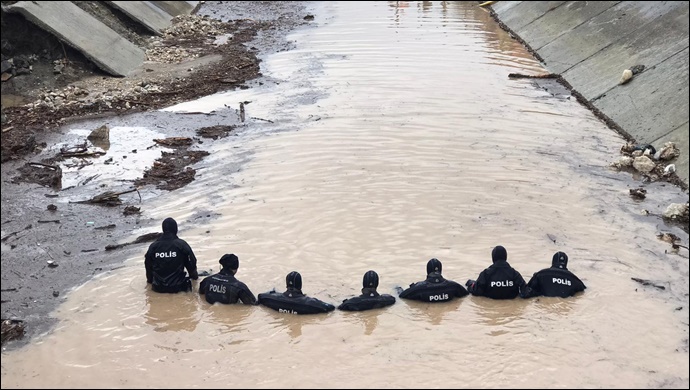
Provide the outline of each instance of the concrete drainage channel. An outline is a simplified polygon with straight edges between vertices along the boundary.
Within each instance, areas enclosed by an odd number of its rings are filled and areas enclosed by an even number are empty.
[[[678,176],[687,186],[689,173],[688,108],[688,3],[682,1],[660,2],[610,1],[596,2],[558,1],[538,2],[516,1],[498,1],[490,5],[496,18],[512,33],[522,39],[551,72],[561,76],[595,109],[600,111],[633,138],[639,145],[650,144],[660,149],[668,142],[674,142],[680,150],[680,156],[674,161]],[[637,69],[626,73],[627,82],[620,83],[625,70]]]

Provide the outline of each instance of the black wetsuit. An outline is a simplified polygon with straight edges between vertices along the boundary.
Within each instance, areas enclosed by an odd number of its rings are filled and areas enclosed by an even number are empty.
[[[147,282],[152,283],[152,290],[157,292],[166,293],[176,293],[182,291],[191,291],[191,282],[184,270],[186,268],[191,278],[195,280],[198,279],[196,263],[196,258],[190,246],[183,240],[177,237],[177,223],[171,219],[166,219],[163,223],[163,235],[149,246],[148,250],[145,256],[145,265]]]
[[[550,267],[535,273],[528,283],[530,297],[543,295],[549,297],[569,297],[586,289],[585,285],[578,277],[568,270],[555,267]]]
[[[511,267],[507,261],[497,261],[481,272],[476,282],[467,287],[472,295],[488,297],[494,299],[512,299],[518,296],[526,297],[528,293],[526,283],[520,273]]]
[[[368,288],[362,288],[362,294],[359,296],[344,300],[338,307],[339,310],[350,311],[363,311],[373,309],[386,307],[394,304],[396,300],[393,296],[386,294],[379,294],[376,289]]]
[[[400,298],[416,300],[428,302],[442,302],[451,300],[457,297],[463,297],[468,295],[468,291],[461,285],[453,281],[444,279],[440,273],[435,272],[428,275],[426,280],[411,284],[409,288],[403,291],[399,294]]]
[[[231,270],[222,269],[219,273],[209,276],[202,280],[199,287],[199,293],[205,294],[206,301],[211,304],[218,302],[225,304],[232,304],[237,303],[239,299],[243,304],[256,304],[257,301],[254,295],[244,283],[236,279]]]
[[[288,288],[283,294],[275,291],[258,294],[258,303],[265,306],[282,313],[299,314],[314,314],[330,312],[336,308],[334,306],[321,300],[304,295],[300,289]]]

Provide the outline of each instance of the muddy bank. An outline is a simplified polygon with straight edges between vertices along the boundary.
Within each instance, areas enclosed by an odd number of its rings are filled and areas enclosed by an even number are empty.
[[[263,84],[259,66],[261,56],[289,48],[284,36],[295,27],[307,24],[302,2],[206,2],[199,10],[196,19],[181,20],[188,28],[178,31],[173,24],[171,32],[156,42],[155,51],[147,51],[160,62],[146,62],[140,75],[119,79],[84,71],[63,88],[53,80],[35,83],[38,87],[19,89],[13,90],[26,104],[6,108],[2,136],[2,318],[23,321],[26,335],[21,341],[9,342],[3,347],[16,347],[26,343],[34,336],[50,329],[53,321],[48,315],[62,300],[66,292],[97,274],[118,268],[124,259],[145,251],[147,239],[109,251],[105,247],[133,241],[136,236],[158,231],[160,222],[141,218],[148,200],[185,185],[194,179],[195,171],[191,166],[209,153],[203,149],[210,142],[220,142],[242,124],[239,107],[229,107],[216,117],[188,115],[181,119],[170,112],[147,116],[146,112],[216,92]],[[87,156],[60,155],[66,150],[79,145],[87,137],[70,133],[60,126],[76,121],[92,131],[107,122],[127,123],[129,114],[145,116],[143,122],[161,130],[160,134],[146,138],[146,142],[167,137],[184,137],[191,140],[181,145],[151,144],[148,151],[132,137],[130,145],[119,145],[124,150],[108,161],[92,151],[99,150],[90,142],[85,145]],[[116,166],[126,170],[130,164],[138,176],[119,180],[99,181],[100,171]],[[202,209],[191,221],[178,221],[183,226],[205,223],[214,213]],[[139,162],[148,152],[162,157],[146,167]],[[16,77],[57,77],[52,74],[36,73]],[[185,35],[192,23],[205,22],[192,28],[193,34]],[[224,44],[212,44],[219,32]],[[92,175],[84,175],[89,169],[95,170]]]

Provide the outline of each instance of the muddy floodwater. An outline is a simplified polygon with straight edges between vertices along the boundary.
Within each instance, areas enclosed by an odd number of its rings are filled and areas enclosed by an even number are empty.
[[[144,247],[120,269],[102,275],[74,290],[56,312],[58,327],[26,347],[2,354],[2,387],[234,387],[327,387],[350,388],[375,387],[567,387],[688,387],[688,253],[655,238],[661,232],[685,233],[655,217],[669,202],[687,201],[687,195],[671,185],[650,184],[645,202],[630,199],[628,190],[641,184],[628,173],[608,169],[624,140],[567,95],[534,85],[531,80],[508,80],[508,73],[542,74],[547,72],[475,2],[326,2],[313,6],[314,24],[288,36],[296,48],[263,58],[262,73],[272,81],[251,89],[211,96],[166,109],[166,113],[217,112],[246,101],[247,125],[236,135],[203,146],[212,153],[197,165],[197,179],[184,188],[156,198],[147,205],[146,216],[158,221],[171,215],[180,223],[180,236],[189,242],[199,259],[199,270],[218,269],[218,259],[226,252],[240,256],[239,277],[255,294],[284,287],[284,276],[293,269],[302,273],[305,293],[334,304],[359,293],[363,273],[372,268],[380,274],[379,292],[394,294],[394,288],[424,279],[426,262],[434,256],[443,262],[444,277],[463,283],[491,264],[490,251],[496,244],[507,247],[509,261],[526,279],[549,264],[553,252],[564,251],[570,256],[569,268],[589,286],[584,294],[570,299],[550,298],[502,301],[470,296],[444,304],[399,301],[389,308],[367,312],[303,316],[281,314],[262,307],[208,305],[196,292],[162,296],[147,289],[143,263]],[[666,289],[643,286],[630,278],[650,279]],[[210,216],[204,224],[193,223],[200,213]],[[165,133],[162,128],[140,130]]]

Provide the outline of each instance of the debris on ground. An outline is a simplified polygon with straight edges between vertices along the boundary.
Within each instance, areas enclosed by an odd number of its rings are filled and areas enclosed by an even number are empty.
[[[618,161],[611,164],[614,169],[623,170],[633,170],[641,174],[650,182],[663,180],[676,185],[685,190],[688,186],[677,176],[675,164],[668,163],[680,156],[680,151],[674,142],[667,142],[657,151],[655,147],[649,144],[643,145],[639,145],[632,143],[628,143],[622,146],[620,150],[621,156]]]
[[[261,75],[256,48],[246,44],[263,31],[271,31],[278,24],[288,24],[297,22],[286,19],[280,23],[248,19],[238,19],[225,22],[200,15],[182,15],[174,18],[170,27],[164,31],[162,36],[145,37],[142,41],[145,45],[148,62],[144,64],[142,73],[125,78],[105,77],[86,77],[90,75],[88,67],[72,61],[69,67],[84,67],[70,72],[60,69],[59,82],[54,81],[41,89],[32,90],[28,96],[23,96],[27,103],[3,107],[2,162],[18,158],[36,149],[35,133],[54,129],[66,123],[66,119],[94,114],[132,112],[156,109],[229,89],[243,87],[243,83]],[[16,77],[16,70],[29,69],[31,64],[15,57],[12,63],[3,60],[3,68],[7,68],[8,77]],[[9,82],[4,82],[2,91],[7,93]],[[220,36],[224,44],[213,44]],[[196,61],[186,67],[180,62]],[[208,60],[196,59],[208,56]]]
[[[81,158],[86,157],[97,157],[106,154],[103,150],[90,150],[86,141],[84,143],[72,146],[66,147],[62,147],[60,150],[60,157],[65,158],[77,157]]]
[[[204,127],[197,130],[196,132],[200,137],[207,138],[211,138],[215,140],[226,137],[237,127],[233,126],[228,126],[218,125],[216,126]]]
[[[640,188],[632,189],[629,190],[630,196],[635,199],[642,200],[646,198],[646,196],[647,190],[641,187]]]
[[[193,143],[192,139],[187,137],[169,137],[171,138],[159,139],[152,140],[158,144],[163,145],[169,147],[179,147],[188,146]]]
[[[679,237],[672,233],[660,233],[656,235],[659,240],[660,240],[671,244],[673,249],[677,249],[682,248],[688,250],[688,246],[680,244],[679,242],[681,241],[680,237]]]
[[[3,344],[7,341],[23,338],[25,331],[25,326],[24,321],[15,319],[2,319],[1,332],[1,343]]]
[[[652,286],[659,289],[664,290],[667,288],[663,285],[657,284],[649,280],[642,279],[633,277],[631,277],[632,280],[637,282],[643,285],[644,286]]]
[[[689,221],[689,203],[681,204],[683,203],[671,203],[667,208],[662,214],[663,218],[672,221],[681,223],[686,225]]]
[[[49,160],[44,160],[44,162],[30,162],[26,164],[18,169],[19,176],[14,177],[12,180],[13,183],[24,182],[39,184],[39,185],[55,189],[61,189],[62,183],[62,170],[59,165],[55,165]]]
[[[133,206],[129,205],[131,206],[126,206],[123,211],[123,215],[127,216],[132,215],[139,214],[141,213],[141,209],[138,207]]]
[[[142,235],[138,237],[133,241],[121,244],[117,244],[107,245],[105,248],[106,251],[109,251],[122,248],[129,245],[149,242],[153,242],[162,236],[162,232],[157,232],[155,233],[149,233]]]
[[[138,192],[138,188],[134,188],[129,190],[120,192],[108,191],[102,193],[91,198],[87,200],[70,202],[70,203],[93,204],[101,204],[109,207],[113,207],[122,204],[122,200],[118,197],[121,195],[134,192]],[[139,193],[140,198],[141,200],[141,196]]]
[[[145,171],[142,178],[136,180],[134,184],[139,187],[151,184],[162,190],[172,190],[180,188],[193,181],[197,170],[187,166],[198,162],[210,153],[206,151],[191,151],[184,149],[177,149],[172,152],[162,152],[162,156],[153,163],[152,167]]]

